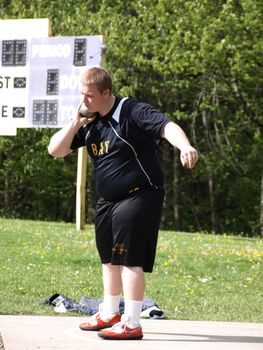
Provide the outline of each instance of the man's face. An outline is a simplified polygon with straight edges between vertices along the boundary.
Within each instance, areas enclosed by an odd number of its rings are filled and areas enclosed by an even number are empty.
[[[83,102],[88,109],[88,111],[92,113],[95,112],[99,112],[103,110],[106,102],[106,99],[108,95],[108,90],[106,90],[101,94],[100,92],[94,84],[91,84],[87,85],[82,85],[81,92],[81,93],[83,97]]]

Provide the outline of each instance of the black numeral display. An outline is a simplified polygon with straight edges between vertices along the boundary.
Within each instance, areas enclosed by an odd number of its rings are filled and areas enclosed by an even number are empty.
[[[24,66],[26,65],[27,45],[27,40],[3,40],[2,45],[2,66]]]
[[[74,41],[74,60],[73,64],[76,66],[85,66],[86,64],[86,48],[87,42],[85,38],[76,38]]]
[[[33,103],[33,124],[36,125],[56,125],[58,121],[58,100],[34,100]]]
[[[47,92],[46,90],[47,95],[58,95],[59,89],[59,70],[57,69],[48,69],[47,72]]]

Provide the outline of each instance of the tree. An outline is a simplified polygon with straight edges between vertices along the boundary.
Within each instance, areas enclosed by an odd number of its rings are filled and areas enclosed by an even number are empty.
[[[5,0],[0,7],[2,17],[37,17],[48,16],[52,23],[53,35],[78,35],[103,34],[106,45],[106,57],[107,67],[113,77],[115,92],[127,96],[132,96],[152,104],[181,125],[200,152],[200,162],[193,172],[178,166],[178,153],[164,143],[159,151],[165,174],[167,191],[161,227],[192,231],[233,232],[251,235],[260,233],[263,191],[261,187],[262,175],[262,97],[263,3],[259,0],[220,0],[216,1],[146,0],[128,1],[122,0],[74,1],[35,0],[31,1]],[[74,157],[61,161],[51,161],[42,154],[41,162],[50,168],[50,176],[45,184],[50,189],[51,201],[65,202],[66,208],[72,201],[68,193],[74,193],[75,169],[71,168],[75,161]],[[6,194],[5,200],[8,208],[15,195],[15,187],[13,198],[7,189],[19,179],[26,194],[26,177],[14,177],[14,169],[20,168],[15,160],[26,161],[17,150],[12,152],[13,140],[1,149],[1,161],[4,166],[0,171],[2,197]],[[58,163],[72,180],[67,195],[63,196],[51,183]],[[93,180],[89,177],[88,191],[89,215],[93,214],[96,197]],[[43,147],[48,143],[48,131],[25,131],[43,139]],[[32,168],[40,169],[42,165],[37,161],[36,152],[31,153]],[[57,218],[74,217],[65,215],[65,208],[61,208]],[[14,215],[25,216],[26,212],[18,208]],[[46,202],[42,199],[41,210],[44,218]],[[31,142],[24,135],[18,143]],[[61,187],[65,178],[64,173],[61,178]],[[12,157],[7,154],[10,146]]]

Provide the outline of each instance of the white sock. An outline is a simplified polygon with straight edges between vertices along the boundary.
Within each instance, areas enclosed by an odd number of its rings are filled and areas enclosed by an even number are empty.
[[[140,314],[142,309],[143,301],[130,300],[126,300],[125,298],[125,309],[123,319],[128,321],[132,326],[139,326],[140,324]]]
[[[120,312],[119,310],[119,306],[121,297],[121,295],[114,296],[112,295],[107,294],[105,295],[104,295],[102,311],[103,315],[107,316],[108,315],[116,314]]]

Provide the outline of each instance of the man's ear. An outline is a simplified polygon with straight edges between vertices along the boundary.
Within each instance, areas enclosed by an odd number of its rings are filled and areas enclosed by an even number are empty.
[[[110,96],[111,94],[110,89],[106,89],[103,91],[103,95],[106,97]]]

